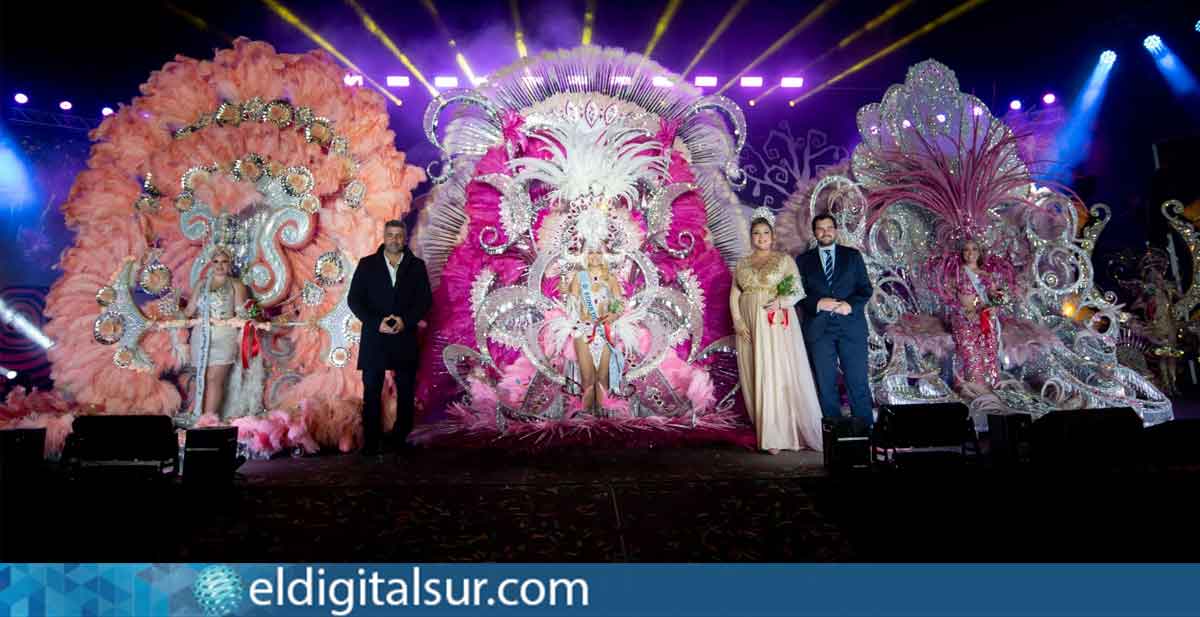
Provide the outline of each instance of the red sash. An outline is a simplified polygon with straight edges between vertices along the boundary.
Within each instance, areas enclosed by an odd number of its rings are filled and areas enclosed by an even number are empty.
[[[241,353],[242,367],[247,370],[251,359],[258,356],[261,350],[261,346],[256,333],[256,329],[251,321],[247,320],[242,328]]]
[[[789,324],[789,315],[787,309],[781,309],[780,311],[772,310],[768,312],[768,325],[775,325],[775,319],[776,313],[781,314],[780,325],[786,328]]]

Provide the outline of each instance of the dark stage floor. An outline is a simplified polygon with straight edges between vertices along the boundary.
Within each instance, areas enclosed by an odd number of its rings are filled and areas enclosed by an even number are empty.
[[[22,561],[361,562],[546,561],[588,562],[645,561],[1194,561],[1200,557],[1200,531],[1188,521],[1200,474],[1197,470],[1051,473],[1026,467],[1002,472],[983,465],[958,465],[918,471],[880,471],[828,476],[815,453],[787,453],[774,457],[727,447],[670,450],[572,451],[518,456],[503,452],[428,450],[378,461],[345,455],[247,462],[233,488],[214,494],[171,482],[83,481],[52,473],[36,496],[9,488],[5,501],[0,561]]]

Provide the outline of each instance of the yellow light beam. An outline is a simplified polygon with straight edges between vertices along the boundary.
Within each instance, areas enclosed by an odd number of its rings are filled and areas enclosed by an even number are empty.
[[[596,0],[587,0],[585,10],[583,27],[581,41],[581,45],[591,45],[597,6]]]
[[[744,75],[780,49],[801,32],[826,13],[830,9],[837,4],[840,0],[824,0],[789,30],[780,37],[754,60],[717,91],[716,94],[720,94],[726,91]]]
[[[225,40],[228,44],[232,45],[234,41],[233,37],[223,31],[211,28],[205,20],[170,2],[164,2],[165,6],[173,13],[187,21],[196,28],[201,31],[210,32]]]
[[[423,85],[431,95],[436,96],[439,92],[426,78],[410,59],[407,55],[402,52],[398,47],[359,4],[354,0],[346,0],[347,4],[357,13],[365,28],[374,36],[395,56],[417,81]]]
[[[454,54],[455,60],[461,70],[468,80],[468,83],[473,87],[478,81],[465,56],[459,49],[456,41],[443,21],[437,8],[432,0],[422,0],[422,4],[430,14],[436,26],[446,39],[451,50]]]
[[[654,32],[645,50],[642,54],[644,58],[649,58],[664,34],[682,2],[679,0],[668,0],[667,5],[656,23]]]
[[[378,90],[386,97],[398,106],[402,105],[402,101],[383,86],[369,76],[330,43],[313,30],[288,9],[276,0],[262,0],[265,5],[278,15],[282,19],[296,28],[352,70],[363,76],[365,80]]]
[[[687,76],[730,25],[734,19],[750,1],[748,0],[737,0],[730,8],[714,30],[686,68],[681,74],[681,78],[686,79]]]
[[[918,38],[953,20],[967,12],[986,2],[988,0],[969,0],[957,6],[865,59],[857,63],[841,73],[821,84],[812,90],[790,101],[789,104],[799,103],[871,64]]]
[[[518,0],[509,0],[509,5],[514,27],[515,46],[519,57],[524,58],[528,56],[528,50],[525,43],[523,26],[521,21]]]
[[[916,0],[900,0],[892,5],[879,15],[867,22],[857,30],[839,41],[835,46],[827,50],[801,68],[799,74],[803,75],[807,70],[832,54],[848,46],[864,34],[881,26],[889,21],[905,9],[914,4]],[[780,88],[780,84],[776,83],[767,90],[753,100],[754,104],[761,102],[761,100]]]

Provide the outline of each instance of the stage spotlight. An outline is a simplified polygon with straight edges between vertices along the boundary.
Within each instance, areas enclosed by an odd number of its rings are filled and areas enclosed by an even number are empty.
[[[1155,37],[1153,49],[1148,43],[1147,48],[1151,53],[1157,67],[1167,81],[1174,94],[1182,96],[1191,94],[1196,91],[1198,86],[1196,78],[1188,68],[1166,44],[1161,38]]]
[[[940,113],[935,116],[936,120],[940,123],[942,123],[946,122],[947,117],[944,113]]]
[[[760,76],[745,76],[740,78],[739,82],[742,87],[757,88],[762,87],[763,83],[763,78]]]
[[[1054,165],[1050,171],[1052,179],[1065,182],[1070,180],[1077,165],[1087,157],[1100,108],[1100,103],[1105,92],[1109,76],[1112,70],[1116,54],[1110,50],[1102,54],[1083,89],[1072,102],[1070,111],[1067,115],[1067,121],[1055,136],[1053,161]]]
[[[386,84],[390,87],[410,87],[411,81],[408,76],[398,75],[390,75],[386,77]]]
[[[673,87],[673,84],[670,79],[664,76],[655,76],[652,80],[652,84],[656,87],[662,87],[666,88]]]
[[[1164,48],[1162,40],[1158,35],[1153,34],[1146,37],[1143,42],[1144,47],[1153,54],[1158,54],[1163,51]]]
[[[698,87],[713,87],[717,86],[718,80],[716,76],[697,76],[694,81],[694,84]]]
[[[29,100],[28,96],[23,93],[16,93],[14,97],[15,102],[19,104],[26,104]]]
[[[458,78],[455,76],[435,76],[434,81],[434,85],[438,88],[453,88],[458,87]]]
[[[109,107],[105,107],[101,109],[102,116],[109,116],[115,113],[113,109]]]
[[[799,88],[803,87],[804,81],[803,77],[782,77],[780,84],[781,88],[790,89]]]
[[[1022,101],[1015,99],[1010,102],[1009,107],[1012,110],[1017,111],[1022,109]]]
[[[0,297],[0,323],[15,330],[36,343],[44,349],[50,349],[56,344],[22,314],[8,306],[4,299]]]
[[[748,102],[748,105],[752,107],[756,106],[756,100],[753,99]]]
[[[1200,20],[1198,20],[1194,26],[1194,29],[1196,32],[1200,32]]]
[[[355,86],[362,87],[364,80],[362,75],[357,75],[349,73],[343,76],[343,81],[346,86]]]
[[[16,378],[18,374],[15,370],[0,366],[0,374],[7,379],[11,380]]]
[[[706,41],[681,74],[681,78],[685,78],[704,56],[730,25],[734,19],[748,3],[750,0],[737,0],[726,13]]]
[[[618,75],[613,78],[613,83],[618,85],[627,86],[632,85],[633,81],[632,77],[628,75]]]
[[[64,111],[69,111],[74,107],[70,101],[61,101],[59,104],[59,108]]]
[[[912,122],[906,119],[902,121],[902,127],[906,129],[911,128],[912,124]]]
[[[1055,103],[1057,99],[1055,94],[1051,93],[1046,93],[1042,98],[1043,104],[1050,105]]]

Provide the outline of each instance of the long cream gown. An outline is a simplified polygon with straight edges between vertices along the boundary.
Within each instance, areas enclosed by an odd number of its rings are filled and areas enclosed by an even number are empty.
[[[803,297],[803,286],[794,260],[782,253],[774,253],[762,269],[754,269],[748,256],[738,262],[730,297],[730,305],[735,327],[748,329],[751,341],[737,336],[737,353],[741,387],[746,407],[755,426],[760,449],[798,450],[804,448],[820,451],[822,444],[821,416],[820,407],[798,317],[793,305]],[[777,284],[788,275],[794,276],[796,295],[779,298],[783,309],[770,318],[764,306],[776,298]]]

